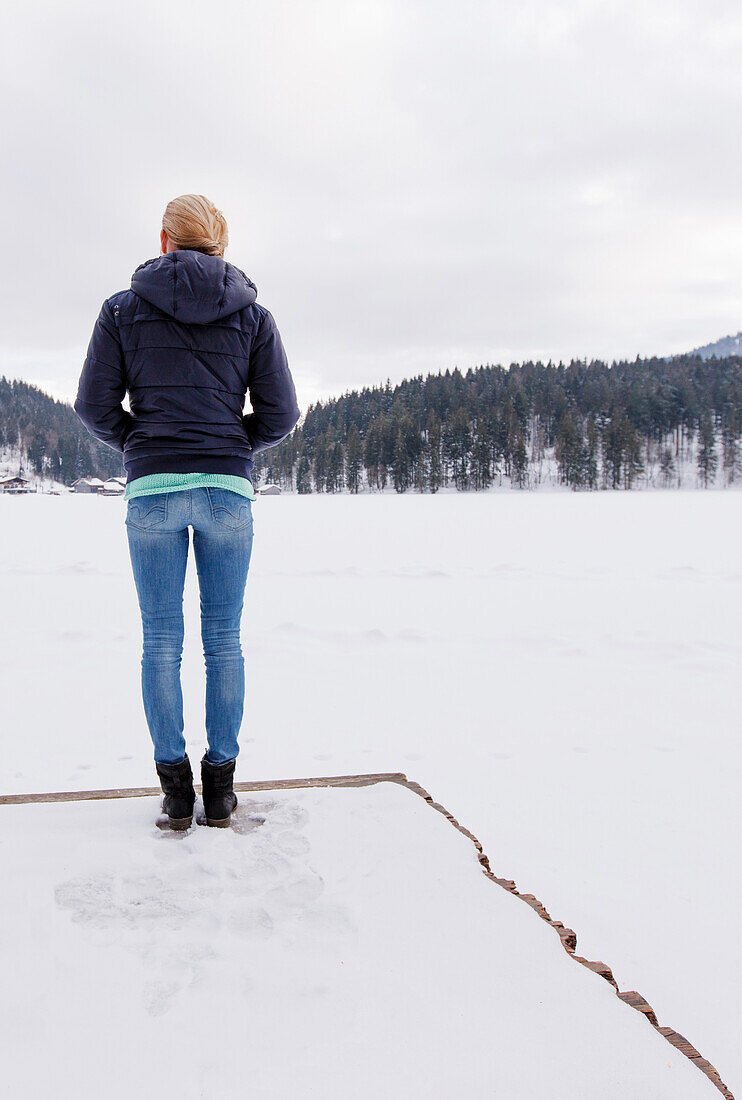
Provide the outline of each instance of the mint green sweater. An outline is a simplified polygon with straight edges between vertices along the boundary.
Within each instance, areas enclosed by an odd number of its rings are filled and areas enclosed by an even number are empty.
[[[157,493],[179,491],[206,486],[219,487],[231,490],[253,501],[257,498],[250,480],[236,475],[213,473],[163,473],[146,475],[128,482],[125,489],[124,499]]]

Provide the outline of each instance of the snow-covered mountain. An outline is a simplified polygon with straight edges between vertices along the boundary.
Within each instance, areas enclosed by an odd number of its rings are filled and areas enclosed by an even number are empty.
[[[721,358],[738,355],[742,355],[742,332],[739,332],[735,335],[728,335],[712,343],[694,349],[688,354],[693,355],[697,355],[704,359],[708,359],[714,356]]]

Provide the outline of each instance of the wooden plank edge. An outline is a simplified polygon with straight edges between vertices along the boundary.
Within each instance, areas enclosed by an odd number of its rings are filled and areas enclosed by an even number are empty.
[[[238,792],[249,792],[320,787],[360,787],[385,782],[394,782],[404,785],[408,782],[403,773],[390,772],[347,775],[235,782],[234,789]],[[48,792],[12,795],[0,795],[0,805],[12,805],[103,800],[160,796],[162,792],[159,787],[136,787],[115,789],[69,792]],[[201,784],[196,784],[195,789],[201,794]]]

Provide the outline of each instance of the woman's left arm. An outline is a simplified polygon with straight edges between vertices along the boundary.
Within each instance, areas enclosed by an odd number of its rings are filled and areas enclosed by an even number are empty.
[[[123,452],[125,438],[133,422],[131,414],[124,410],[121,403],[126,393],[125,365],[122,348],[111,306],[107,300],[102,307],[91,338],[80,378],[74,409],[87,428],[97,439],[118,451]]]

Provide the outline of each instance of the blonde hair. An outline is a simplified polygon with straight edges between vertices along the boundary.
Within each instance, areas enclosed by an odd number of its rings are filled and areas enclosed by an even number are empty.
[[[175,248],[195,250],[211,255],[222,256],[228,244],[228,231],[226,219],[210,200],[199,194],[184,194],[170,201],[167,205],[162,221],[162,227]]]

